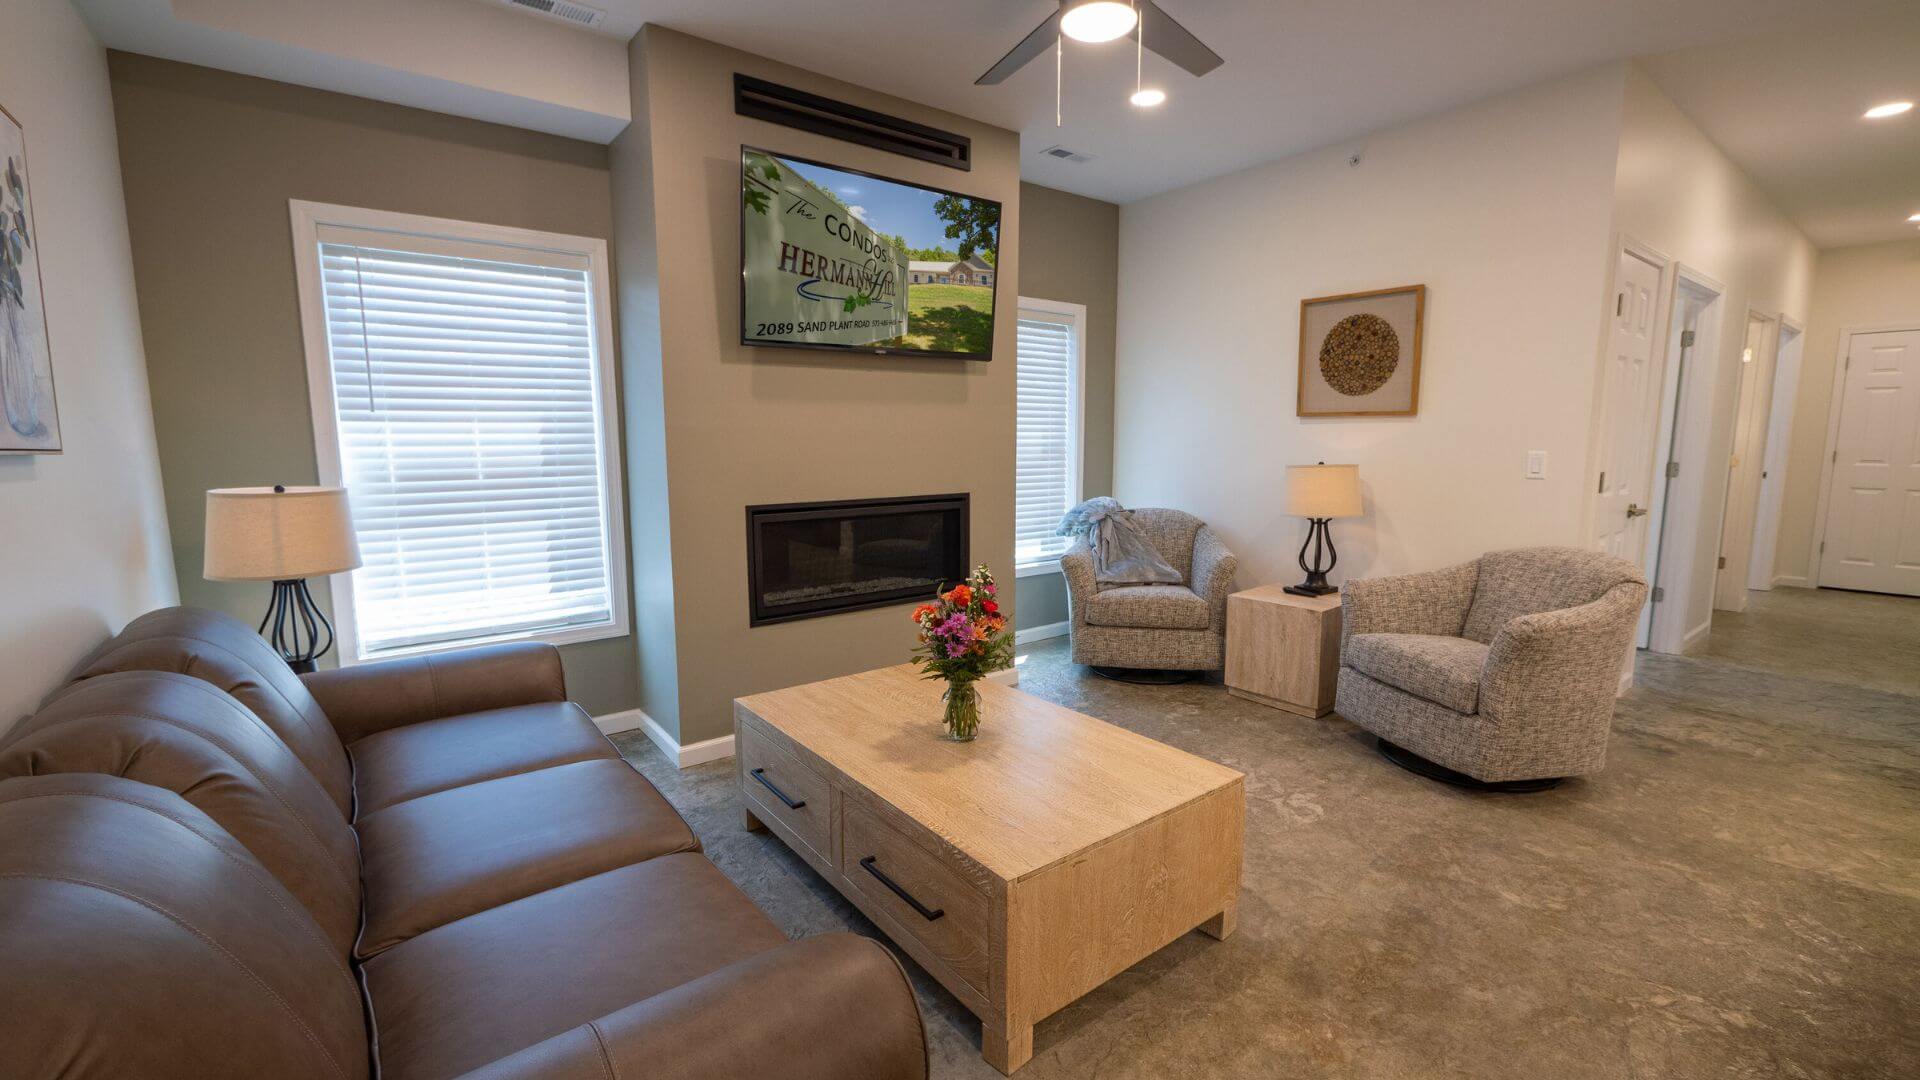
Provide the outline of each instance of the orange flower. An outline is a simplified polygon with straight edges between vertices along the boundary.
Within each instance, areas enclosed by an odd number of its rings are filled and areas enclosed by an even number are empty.
[[[918,622],[936,610],[935,606],[931,604],[924,604],[917,607],[912,614],[912,620]]]
[[[971,602],[972,594],[971,588],[964,583],[956,586],[943,597],[958,606],[966,606]]]

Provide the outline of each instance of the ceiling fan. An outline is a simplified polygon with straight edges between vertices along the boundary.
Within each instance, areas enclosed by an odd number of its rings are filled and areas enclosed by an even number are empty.
[[[1151,0],[1060,0],[1060,7],[979,78],[975,85],[992,85],[1000,83],[1053,46],[1061,35],[1083,42],[1098,43],[1129,36],[1195,76],[1205,76],[1225,61]]]

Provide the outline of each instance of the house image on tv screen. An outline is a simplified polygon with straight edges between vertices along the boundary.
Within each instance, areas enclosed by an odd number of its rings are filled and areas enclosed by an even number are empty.
[[[994,268],[977,255],[967,261],[913,260],[909,262],[909,284],[947,284],[992,287]]]

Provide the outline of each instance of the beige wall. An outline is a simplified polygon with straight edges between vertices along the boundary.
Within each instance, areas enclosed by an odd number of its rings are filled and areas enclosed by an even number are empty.
[[[648,27],[632,45],[633,114],[649,120],[623,137],[614,154],[622,258],[653,256],[656,266],[633,273],[657,276],[657,296],[623,285],[623,318],[659,321],[626,337],[630,381],[657,371],[657,408],[629,411],[629,426],[659,424],[664,438],[633,432],[636,471],[665,478],[655,487],[634,483],[634,517],[668,520],[674,686],[662,687],[652,673],[641,689],[646,707],[667,734],[685,745],[729,734],[734,696],[907,660],[913,637],[905,608],[891,607],[763,627],[749,628],[743,514],[747,504],[970,491],[973,558],[1006,572],[1012,556],[1014,390],[1012,287],[1001,285],[992,363],[925,360],[747,347],[739,344],[739,149],[742,142],[1003,202],[1002,282],[1020,281],[1018,148],[1015,134],[656,27]],[[734,115],[731,77],[738,71],[966,134],[974,140],[974,168],[963,172]],[[639,609],[660,610],[661,567],[636,572]],[[642,663],[654,674],[662,643],[644,618],[638,637]],[[646,187],[653,209],[637,206]]]
[[[1084,498],[1112,494],[1114,367],[1119,267],[1118,256],[1120,208],[1114,204],[1028,183],[1021,183],[1020,296],[1079,303],[1087,306],[1082,489]],[[1065,621],[1068,617],[1065,587],[1058,571],[1022,578],[1015,623],[1020,630]]]
[[[1122,206],[1115,495],[1127,504],[1180,506],[1209,521],[1240,558],[1240,585],[1299,580],[1295,558],[1307,524],[1284,513],[1284,467],[1318,461],[1359,463],[1366,516],[1333,524],[1340,557],[1335,580],[1440,567],[1504,546],[1579,543],[1587,501],[1587,461],[1622,75],[1610,68],[1534,87],[1345,145],[1304,154]],[[1405,418],[1303,420],[1294,416],[1301,298],[1418,283],[1428,286],[1419,416]],[[1548,480],[1524,479],[1529,450],[1548,451]]]
[[[135,615],[175,600],[174,585],[122,194],[105,54],[66,0],[7,5],[0,41],[0,102],[20,122],[25,135],[30,196],[64,449],[60,455],[0,455],[0,593],[5,599],[0,631],[0,733],[30,711],[84,653]]]
[[[1670,541],[1662,557],[1681,560],[1661,569],[1662,583],[1672,589],[1676,580],[1689,581],[1684,625],[1695,638],[1706,630],[1714,604],[1715,562],[1719,552],[1721,515],[1727,504],[1729,455],[1733,447],[1737,393],[1749,310],[1774,318],[1784,315],[1804,323],[1809,307],[1815,256],[1811,243],[1707,137],[1635,66],[1627,65],[1613,214],[1616,230],[1723,284],[1717,353],[1696,359],[1684,405],[1678,456],[1683,468],[1670,494],[1669,541],[1690,527],[1694,543],[1677,551]],[[1734,503],[1734,518],[1725,525],[1744,553],[1759,476],[1758,467],[1744,471],[1753,484]]]
[[[1782,506],[1777,554],[1773,571],[1782,584],[1808,585],[1813,578],[1819,492],[1826,469],[1826,443],[1842,329],[1891,324],[1920,325],[1920,239],[1827,250],[1819,252],[1793,418],[1787,483]]]
[[[605,147],[131,54],[110,55],[121,159],[173,547],[184,601],[256,618],[268,600],[265,584],[205,582],[201,577],[204,491],[209,487],[315,482],[317,475],[288,213],[293,198],[604,238],[611,235],[610,185]],[[631,637],[563,647],[571,694],[596,715],[631,708],[637,702]]]

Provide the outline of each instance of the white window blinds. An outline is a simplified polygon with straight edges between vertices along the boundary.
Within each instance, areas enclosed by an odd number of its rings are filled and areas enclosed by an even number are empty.
[[[613,624],[619,611],[610,522],[605,397],[611,393],[597,340],[593,268],[588,255],[321,224],[315,229],[341,481],[347,487],[364,564],[351,578],[351,631],[359,656],[479,639],[550,633]]]
[[[1076,314],[1022,307],[1019,312],[1017,336],[1017,428],[1015,564],[1030,565],[1054,560],[1070,546],[1068,538],[1053,535],[1064,512],[1079,501],[1078,411],[1080,330]]]

